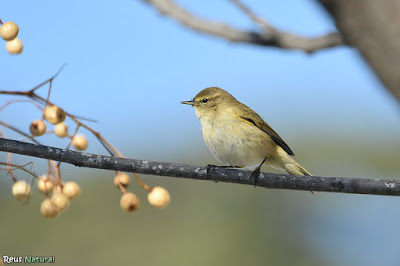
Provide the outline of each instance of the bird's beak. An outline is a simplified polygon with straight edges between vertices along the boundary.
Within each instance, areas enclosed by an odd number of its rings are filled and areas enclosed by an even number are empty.
[[[192,105],[194,105],[194,101],[192,100],[190,101],[182,101],[179,103],[190,105],[194,106]]]

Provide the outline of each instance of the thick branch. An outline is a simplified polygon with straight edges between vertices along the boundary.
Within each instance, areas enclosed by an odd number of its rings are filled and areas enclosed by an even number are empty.
[[[369,0],[319,0],[326,8],[335,20],[337,27],[347,44],[356,47],[382,81],[388,90],[400,101],[400,4],[398,0],[387,0],[383,1]]]
[[[155,175],[205,180],[253,185],[250,179],[251,172],[232,169],[227,169],[221,168],[211,169],[208,174],[206,167],[175,163],[158,162],[105,156],[87,153],[73,151],[35,144],[0,138],[0,151],[10,152],[25,155],[54,160],[68,163],[82,167],[104,169]],[[269,188],[311,191],[317,191],[383,195],[400,195],[400,180],[395,180],[367,179],[359,178],[324,177],[312,176],[302,176],[266,173],[261,173],[257,186]]]
[[[269,26],[269,30],[259,32],[243,31],[222,23],[210,21],[197,17],[177,4],[170,0],[143,0],[153,6],[161,13],[176,20],[185,26],[194,30],[205,33],[234,42],[238,42],[249,43],[264,46],[271,46],[280,48],[301,50],[310,53],[321,49],[344,45],[343,41],[339,33],[331,33],[318,37],[312,38],[308,38],[287,32],[280,31]],[[243,5],[239,3],[239,7],[243,10]],[[250,10],[246,9],[246,13],[249,14]],[[238,0],[234,2],[238,5]]]

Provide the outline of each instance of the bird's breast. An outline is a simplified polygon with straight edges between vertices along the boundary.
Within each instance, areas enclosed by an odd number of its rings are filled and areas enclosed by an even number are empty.
[[[268,147],[270,140],[266,134],[257,128],[250,124],[234,117],[225,116],[225,117],[218,119],[212,119],[202,116],[200,120],[201,122],[204,139],[211,152],[216,159],[227,165],[243,167],[257,165],[261,163],[268,153]]]

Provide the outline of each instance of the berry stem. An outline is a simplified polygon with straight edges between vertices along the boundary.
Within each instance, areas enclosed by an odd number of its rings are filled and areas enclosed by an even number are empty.
[[[18,169],[23,171],[39,179],[39,178],[36,174],[29,170],[25,169],[26,166],[33,164],[33,162],[30,162],[24,165],[19,165],[8,163],[0,162],[0,165],[3,165],[9,167],[10,171],[10,172]],[[14,183],[15,182],[17,181],[15,177],[12,175]],[[7,169],[0,168],[1,170],[5,170]]]
[[[66,148],[68,150],[70,147],[74,138],[76,135],[78,131],[80,126],[82,125],[78,124],[72,136],[71,137],[71,138]],[[57,166],[56,166],[57,168],[58,170],[61,164],[61,162],[58,162]]]
[[[52,82],[54,78],[55,77],[53,77],[49,79],[49,86],[48,93],[44,108],[43,110],[45,110],[48,105],[51,92],[52,86]],[[43,112],[42,117],[42,121],[43,121],[45,117],[45,113],[44,115],[45,112]]]

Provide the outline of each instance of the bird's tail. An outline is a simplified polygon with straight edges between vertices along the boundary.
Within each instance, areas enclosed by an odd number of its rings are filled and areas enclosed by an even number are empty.
[[[290,174],[298,175],[311,176],[313,176],[308,171],[294,160],[291,157],[291,162],[289,163],[285,163],[284,168],[284,170]],[[319,193],[316,191],[311,191],[312,194],[316,195]]]

